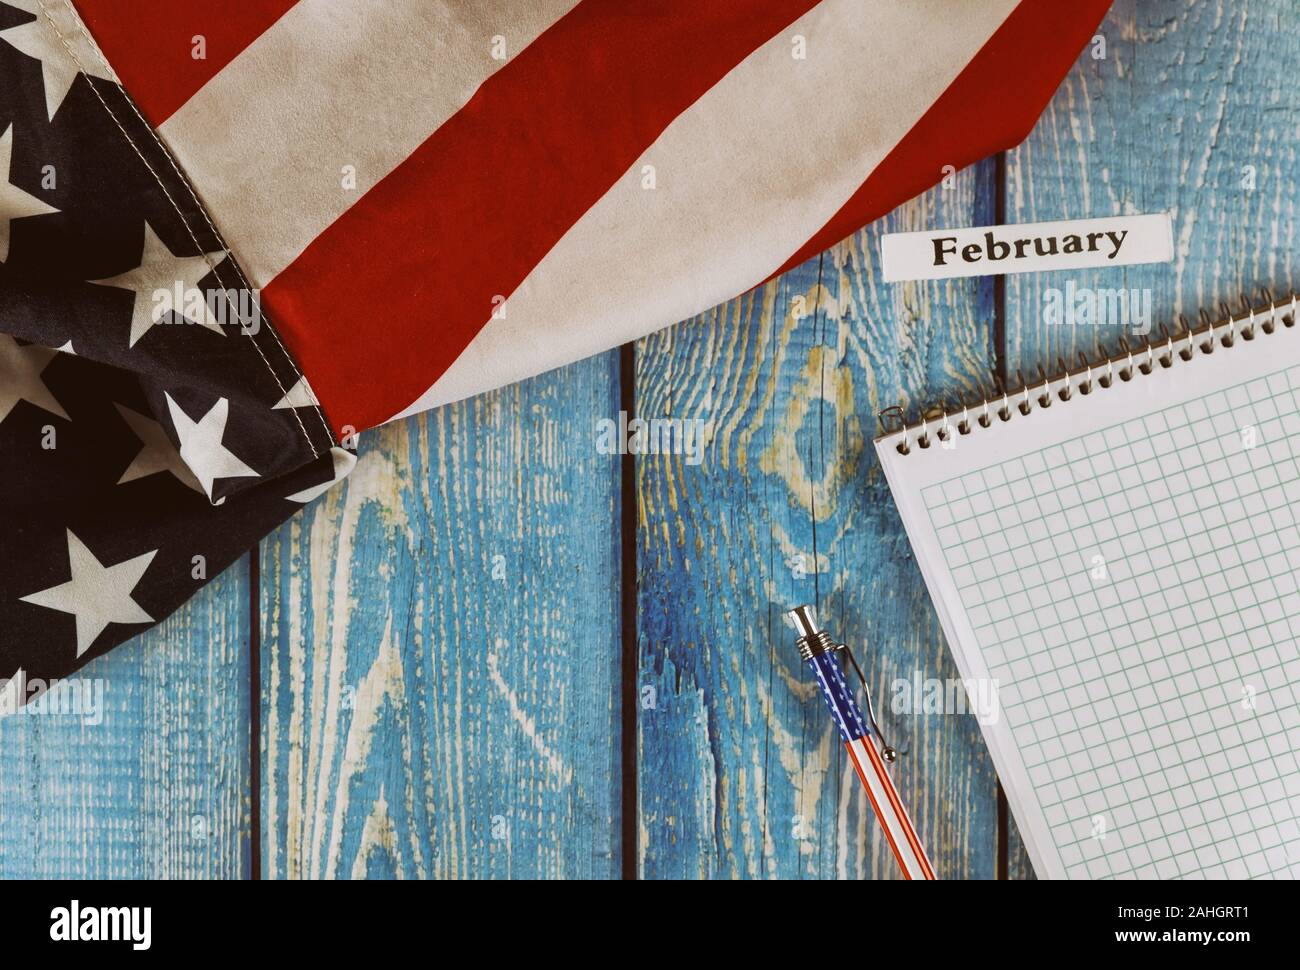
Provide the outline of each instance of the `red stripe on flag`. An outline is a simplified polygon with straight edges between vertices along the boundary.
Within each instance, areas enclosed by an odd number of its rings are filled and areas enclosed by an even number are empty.
[[[1065,5],[1056,0],[1022,0],[956,79],[825,226],[775,272],[774,277],[807,260],[942,180],[944,165],[961,169],[993,153],[1016,145],[1025,138],[1110,5],[1111,0],[1083,0]]]
[[[680,114],[748,55],[815,5],[818,0],[774,0],[757,5],[718,0],[628,5],[622,0],[584,0],[484,83],[467,104],[321,235],[263,290],[263,300],[337,429],[374,427],[409,405],[445,371],[492,315],[495,297],[509,296],[550,249]]]
[[[150,123],[157,128],[205,84],[293,6],[298,0],[207,0],[198,4],[179,0],[74,0],[75,6],[109,62]],[[202,36],[205,58],[195,59],[195,38]]]

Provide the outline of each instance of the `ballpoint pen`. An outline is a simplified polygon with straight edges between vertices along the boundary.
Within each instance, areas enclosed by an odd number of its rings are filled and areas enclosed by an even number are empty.
[[[877,722],[863,675],[847,645],[837,643],[819,626],[813,606],[801,605],[787,612],[799,634],[796,644],[802,657],[812,669],[853,763],[889,844],[907,878],[934,880],[936,875],[887,769],[886,763],[895,761],[896,753],[886,742]],[[869,726],[845,681],[842,670],[835,656],[838,651],[844,651],[863,684],[869,719]]]

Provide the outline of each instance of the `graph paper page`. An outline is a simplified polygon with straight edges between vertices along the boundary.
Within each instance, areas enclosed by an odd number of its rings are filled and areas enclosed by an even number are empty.
[[[982,727],[1038,875],[1059,878],[1283,877],[1300,876],[1300,527],[1300,327],[1283,327],[1279,310],[1277,331],[1093,391],[953,438],[952,446],[896,452],[897,435],[877,442],[882,464],[963,677],[997,681],[998,717]]]

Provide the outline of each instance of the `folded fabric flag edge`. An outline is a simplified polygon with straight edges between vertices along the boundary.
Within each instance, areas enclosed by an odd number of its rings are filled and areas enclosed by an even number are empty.
[[[0,449],[7,458],[0,494],[6,513],[5,561],[0,562],[0,714],[12,711],[96,657],[170,614],[273,528],[348,472],[356,457],[337,442],[296,365],[263,315],[240,269],[167,153],[106,70],[85,70],[92,52],[55,19],[71,9],[23,2],[0,5]]]

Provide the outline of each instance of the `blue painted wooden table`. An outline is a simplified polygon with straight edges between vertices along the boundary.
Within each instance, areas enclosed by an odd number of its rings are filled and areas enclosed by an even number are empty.
[[[1024,146],[971,168],[763,288],[634,345],[368,435],[350,480],[282,528],[161,627],[87,669],[106,684],[101,724],[63,715],[0,720],[0,875],[283,877],[895,877],[895,868],[780,616],[787,606],[808,600],[857,648],[901,757],[896,774],[942,877],[1031,876],[973,716],[897,709],[903,682],[957,677],[870,444],[880,408],[976,397],[1019,370],[1116,345],[1118,327],[1046,327],[1041,308],[1061,273],[896,285],[881,282],[877,242],[884,231],[1171,210],[1178,249],[1174,264],[1070,273],[1077,286],[1148,288],[1161,320],[1267,285],[1282,291],[1296,281],[1300,169],[1300,14],[1289,0],[1118,2]],[[616,456],[596,448],[598,423],[619,413],[703,421],[702,462],[680,455]]]

